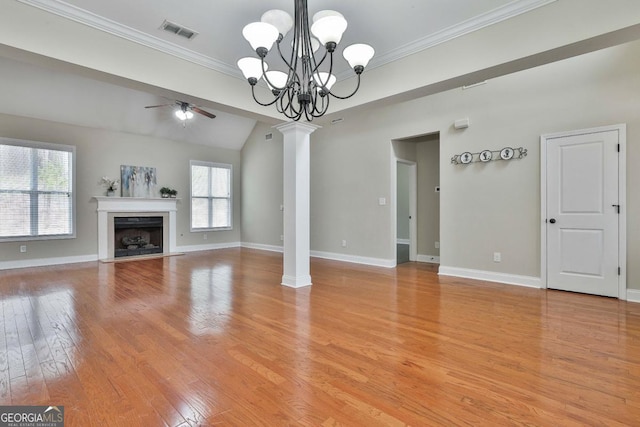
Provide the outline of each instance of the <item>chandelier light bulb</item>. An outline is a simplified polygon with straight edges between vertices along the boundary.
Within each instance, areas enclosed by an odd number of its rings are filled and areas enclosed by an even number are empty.
[[[336,11],[332,10],[323,10],[318,12],[313,16],[312,21],[314,23],[320,19],[330,16],[337,16],[342,18],[345,19],[343,15],[340,13]]]
[[[336,81],[336,77],[330,73],[324,72],[314,73],[313,78],[317,86],[317,90],[320,91],[324,89],[328,92]]]
[[[261,60],[257,58],[250,57],[246,57],[240,59],[237,64],[246,79],[249,80],[253,78],[256,79],[256,83],[263,75],[263,65]],[[264,70],[266,71],[268,68],[268,64],[264,63]]]
[[[375,52],[373,48],[366,44],[354,44],[344,48],[343,55],[345,59],[349,64],[354,69],[359,66],[363,68],[367,66],[368,63],[373,56]]]
[[[265,73],[266,77],[265,80],[269,89],[279,91],[285,88],[287,83],[288,75],[281,71],[277,71],[269,71]]]
[[[249,24],[244,27],[242,32],[245,39],[249,42],[253,49],[257,52],[261,49],[266,49],[264,56],[269,51],[280,34],[278,30],[274,25],[264,22],[255,22]]]
[[[347,22],[342,16],[330,15],[331,16],[326,16],[319,19],[312,25],[311,30],[312,34],[325,46],[332,42],[338,44],[340,41],[343,34],[347,27]]]
[[[261,22],[267,23],[273,25],[278,31],[281,36],[285,37],[289,31],[293,28],[293,18],[286,12],[282,10],[273,9],[264,13],[261,18]]]

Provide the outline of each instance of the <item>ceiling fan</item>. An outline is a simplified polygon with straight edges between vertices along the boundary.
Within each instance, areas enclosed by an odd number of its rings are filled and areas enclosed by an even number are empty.
[[[175,102],[166,104],[147,106],[144,108],[153,108],[171,106],[178,105],[180,109],[176,109],[175,113],[178,118],[183,121],[193,118],[193,112],[200,114],[212,119],[217,116],[204,110],[193,104],[186,102],[176,100]]]

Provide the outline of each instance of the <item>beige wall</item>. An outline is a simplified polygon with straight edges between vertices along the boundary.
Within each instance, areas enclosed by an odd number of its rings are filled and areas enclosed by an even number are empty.
[[[121,164],[157,167],[158,187],[167,186],[177,189],[179,198],[177,218],[177,246],[210,245],[240,241],[240,177],[241,173],[240,152],[231,150],[216,149],[198,145],[157,139],[136,135],[81,127],[16,116],[0,115],[0,132],[3,137],[72,145],[76,146],[76,188],[77,237],[73,239],[38,241],[27,241],[27,253],[19,253],[19,246],[25,242],[14,242],[0,243],[0,261],[7,261],[97,255],[97,217],[95,201],[90,200],[93,196],[104,195],[104,188],[97,183],[102,176],[119,177]],[[233,164],[234,174],[234,229],[230,231],[207,232],[207,241],[203,239],[203,233],[191,233],[189,218],[189,160],[208,161]]]
[[[259,122],[245,143],[242,152],[242,243],[281,247],[284,243],[279,239],[283,232],[283,212],[279,209],[283,202],[283,134],[268,125]],[[273,135],[271,140],[264,139],[267,134]]]
[[[491,80],[486,85],[467,90],[456,89],[396,105],[344,114],[344,121],[334,126],[326,125],[312,134],[311,151],[311,246],[315,250],[387,260],[395,259],[391,205],[378,206],[378,197],[389,197],[392,191],[391,171],[395,156],[390,141],[409,136],[440,132],[440,222],[441,262],[443,266],[536,277],[540,276],[540,134],[622,123],[628,124],[628,287],[640,290],[640,268],[635,261],[640,258],[640,214],[640,193],[634,183],[640,180],[640,169],[632,166],[640,162],[637,142],[640,137],[640,42],[635,42]],[[464,166],[451,165],[450,157],[465,151],[478,152],[484,149],[496,150],[506,146],[527,148],[529,154],[525,159]],[[453,129],[453,121],[463,117],[470,117],[471,127],[460,131]],[[492,256],[495,251],[502,253],[502,263],[494,263]],[[340,248],[341,238],[350,241],[347,248]],[[274,181],[273,186],[282,186],[280,181]]]

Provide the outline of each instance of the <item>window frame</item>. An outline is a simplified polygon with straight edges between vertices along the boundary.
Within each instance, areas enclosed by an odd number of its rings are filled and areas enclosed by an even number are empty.
[[[193,160],[192,160],[190,161],[189,176],[189,211],[190,232],[196,232],[219,231],[228,231],[233,229],[233,183],[234,179],[233,174],[233,164]],[[229,197],[215,197],[211,196],[205,197],[193,197],[193,166],[202,166],[210,168],[229,169]],[[193,198],[198,199],[206,199],[210,201],[217,199],[227,199],[229,202],[229,225],[222,227],[212,227],[194,228],[193,223]],[[211,208],[212,206],[210,202],[209,207],[209,216],[213,213]]]
[[[62,144],[16,139],[14,138],[0,137],[0,145],[8,145],[27,148],[66,152],[71,154],[71,182],[69,196],[72,205],[70,212],[70,233],[66,234],[44,235],[12,236],[0,236],[0,243],[26,241],[58,240],[67,239],[75,239],[77,231],[76,216],[77,205],[76,166],[76,146]],[[66,193],[68,192],[48,191],[35,191],[31,189],[27,192],[32,195],[45,194],[53,194]],[[32,207],[32,210],[37,212],[37,208]],[[33,174],[33,165],[30,165],[32,169]]]

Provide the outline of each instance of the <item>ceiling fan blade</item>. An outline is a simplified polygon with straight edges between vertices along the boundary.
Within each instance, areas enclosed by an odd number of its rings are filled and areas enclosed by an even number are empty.
[[[216,117],[217,116],[213,114],[201,109],[200,108],[195,106],[191,106],[191,109],[196,112],[205,116],[212,119]]]
[[[158,105],[146,106],[143,108],[152,108],[163,107],[173,105],[175,104],[161,104],[163,105]]]

